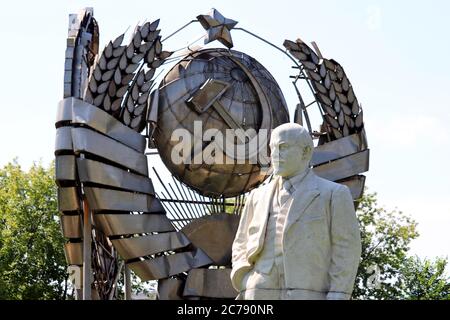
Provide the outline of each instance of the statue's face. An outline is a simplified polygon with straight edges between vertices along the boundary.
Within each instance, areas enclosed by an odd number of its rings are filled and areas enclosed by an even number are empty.
[[[305,130],[297,127],[292,128],[280,127],[272,132],[270,143],[271,153],[271,160],[274,174],[287,178],[299,174],[308,168],[312,152],[311,143],[304,140],[311,139],[309,135],[303,139],[299,133],[299,130]]]

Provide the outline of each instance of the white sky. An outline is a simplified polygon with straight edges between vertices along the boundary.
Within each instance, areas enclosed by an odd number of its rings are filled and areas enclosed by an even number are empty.
[[[124,31],[128,26],[134,27],[139,21],[161,19],[162,34],[167,35],[199,14],[208,12],[214,6],[227,17],[239,21],[238,26],[248,29],[281,46],[284,40],[300,37],[307,42],[316,41],[325,57],[333,58],[342,64],[354,87],[357,97],[363,105],[371,156],[367,184],[370,190],[378,192],[380,204],[389,209],[397,208],[413,216],[419,223],[420,238],[412,243],[412,252],[423,256],[450,256],[450,173],[446,169],[450,162],[450,80],[450,22],[448,18],[450,2],[446,1],[281,1],[234,1],[22,1],[16,0],[3,5],[0,15],[0,37],[2,44],[0,55],[0,109],[0,166],[16,157],[26,167],[40,158],[45,164],[53,159],[54,121],[57,102],[62,98],[63,68],[68,15],[86,6],[92,6],[100,26],[101,47]],[[275,77],[283,90],[292,114],[297,101],[288,77],[291,72],[289,60],[268,47],[238,31],[233,31],[234,49],[245,52],[259,60]],[[167,43],[165,50],[178,49],[204,32],[200,25],[195,25]]]

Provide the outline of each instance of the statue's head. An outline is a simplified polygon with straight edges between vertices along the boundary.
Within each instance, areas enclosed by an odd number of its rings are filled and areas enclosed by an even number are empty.
[[[309,133],[305,128],[298,124],[292,123],[287,123],[277,127],[272,131],[270,140],[271,156],[271,160],[273,168],[273,174],[288,178],[297,175],[309,168],[314,146],[313,141]]]

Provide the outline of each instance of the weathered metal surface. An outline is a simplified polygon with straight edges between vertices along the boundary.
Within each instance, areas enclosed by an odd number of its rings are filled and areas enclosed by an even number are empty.
[[[367,149],[367,143],[364,131],[336,140],[317,146],[314,151],[311,163],[314,166],[344,157],[358,152]]]
[[[164,208],[161,203],[161,201],[157,198],[156,198],[152,200],[150,210],[147,212],[152,213],[154,213],[165,214],[166,212]]]
[[[83,263],[83,243],[81,242],[67,242],[65,245],[64,249],[66,258],[68,265],[82,265]]]
[[[93,64],[93,60],[98,51],[99,32],[97,23],[93,16],[93,8],[85,8],[77,14],[69,14],[69,24],[67,41],[66,58],[64,78],[64,97],[72,96],[79,98],[83,96],[87,85],[87,78],[89,74],[89,67]]]
[[[344,180],[336,181],[339,183],[345,185],[350,189],[353,199],[356,200],[361,198],[363,194],[364,190],[365,181],[366,177],[361,175],[359,175]]]
[[[162,51],[162,43],[158,28],[159,20],[152,22],[147,22],[136,27],[127,45],[122,45],[124,34],[109,43],[98,58],[98,63],[94,66],[84,100],[103,109],[134,130],[140,132],[146,127],[147,99],[153,84],[152,79],[157,68],[173,53],[168,51]],[[145,64],[147,68],[142,68]]]
[[[285,101],[281,90],[269,72],[253,58],[243,53],[219,49],[207,49],[195,52],[183,59],[168,72],[159,86],[157,123],[158,129],[154,133],[155,144],[162,160],[174,176],[204,196],[219,196],[232,197],[246,192],[256,187],[265,180],[266,174],[256,175],[251,179],[247,176],[238,174],[243,169],[248,170],[249,165],[238,163],[237,156],[230,157],[233,161],[229,163],[210,165],[203,165],[196,163],[190,166],[175,163],[172,159],[172,151],[180,142],[171,140],[174,130],[184,128],[190,133],[191,140],[199,138],[196,123],[201,122],[203,131],[210,129],[218,130],[225,136],[233,121],[232,127],[241,127],[258,131],[262,129],[271,129],[281,124],[290,121]],[[199,114],[185,102],[197,93],[199,89],[209,79],[231,83],[230,87],[216,99],[205,99],[201,111],[212,101],[220,103],[229,115],[228,124],[213,106]],[[256,162],[251,165],[256,172],[261,172],[261,164]],[[225,152],[220,152],[217,157],[225,156]],[[195,154],[199,154],[199,150],[195,150]],[[152,106],[155,100],[153,96]]]
[[[161,300],[181,300],[183,299],[182,294],[183,293],[184,281],[180,279],[170,278],[166,278],[168,279],[162,279],[158,281],[158,299]]]
[[[73,151],[72,135],[71,131],[71,127],[61,127],[56,130],[55,145],[55,155],[57,155],[63,152],[68,153],[72,153]]]
[[[175,231],[175,229],[168,218],[163,214],[137,214],[99,213],[94,215],[94,219],[95,225],[99,227],[107,236],[111,236],[146,233],[157,232],[168,232]]]
[[[57,114],[57,123],[69,121],[74,124],[82,124],[94,129],[112,138],[141,153],[145,152],[145,137],[123,124],[115,118],[99,108],[82,100],[76,99],[71,97],[63,100],[59,103]]]
[[[159,94],[159,90],[157,89],[155,89],[151,94],[150,96],[149,105],[150,108],[148,112],[147,118],[148,122],[153,122],[151,123],[156,124],[158,121],[158,110]]]
[[[61,156],[56,156],[55,161],[55,179],[58,185],[61,186],[61,184],[70,182],[74,183],[76,180],[76,176],[75,155],[59,155]]]
[[[189,239],[183,234],[179,232],[170,232],[166,233],[161,233],[152,235],[110,240],[118,251],[122,258],[126,260],[155,254],[171,250],[175,250],[183,248],[189,245],[190,243]]]
[[[145,176],[148,176],[147,159],[145,155],[136,151],[133,149],[128,147],[123,144],[105,136],[91,130],[83,128],[73,128],[72,130],[73,148],[76,153],[81,152],[85,152],[105,158],[120,165],[124,166],[129,169]]]
[[[154,195],[154,189],[150,178],[128,172],[122,169],[93,160],[83,159],[77,159],[80,182],[88,182],[122,189]]]
[[[129,263],[128,266],[139,276],[142,281],[154,280],[166,278],[170,276],[176,275],[194,268],[198,268],[209,264],[212,262],[205,253],[200,249],[196,249],[195,251],[178,253],[159,257],[152,259]]]
[[[79,100],[72,97],[70,97],[62,100],[58,102],[57,108],[55,126],[59,127],[62,122],[65,123],[71,123],[72,121],[72,105],[74,100]]]
[[[219,12],[213,8],[208,15],[198,15],[197,18],[203,27],[207,32],[204,42],[206,44],[211,42],[217,40],[227,47],[232,49],[233,45],[231,34],[230,31],[235,27],[238,22],[234,20],[226,18]]]
[[[367,150],[360,152],[354,154],[337,160],[332,162],[323,164],[313,168],[314,172],[319,176],[328,180],[335,181],[347,178],[364,172],[368,171],[369,165],[369,150]]]
[[[80,202],[78,197],[77,190],[75,187],[65,187],[63,188],[58,188],[57,190],[58,204],[58,209],[60,212],[73,211],[79,211],[80,209]]]
[[[180,230],[188,237],[195,247],[200,248],[212,259],[214,264],[220,266],[226,266],[231,264],[231,248],[239,223],[239,215],[235,215],[224,213],[215,214],[206,216],[194,220]]]
[[[114,190],[90,187],[86,187],[84,188],[91,210],[95,211],[106,210],[122,211],[143,212],[151,212],[151,205],[155,198],[154,196]]]
[[[63,236],[67,238],[81,238],[82,236],[81,223],[81,216],[79,215],[60,215],[60,220]]]
[[[228,111],[218,100],[225,92],[231,85],[230,83],[213,79],[208,79],[198,90],[194,95],[185,102],[191,107],[198,113],[200,114],[206,111],[211,105],[231,129],[242,129],[240,123]]]
[[[227,268],[228,269],[193,269],[189,271],[183,293],[183,297],[222,298],[235,298],[238,293],[232,286],[230,278],[231,269]]]
[[[323,129],[327,132],[318,143],[339,139],[364,130],[363,113],[352,86],[342,66],[334,60],[324,58],[319,51],[315,51],[299,38],[296,42],[285,40],[284,45],[291,55],[298,59],[303,68],[299,68],[300,70],[299,78],[305,79],[315,97],[317,103],[321,108],[324,121]],[[300,100],[303,100],[299,92],[298,92]],[[312,46],[317,50],[317,45]]]
[[[71,14],[69,21],[69,29],[67,41],[67,46],[65,55],[64,72],[64,88],[63,93],[64,97],[68,97],[76,93],[72,92],[73,72],[73,60],[75,57],[74,53],[75,49],[75,45],[76,39],[78,35],[80,24],[75,14]]]

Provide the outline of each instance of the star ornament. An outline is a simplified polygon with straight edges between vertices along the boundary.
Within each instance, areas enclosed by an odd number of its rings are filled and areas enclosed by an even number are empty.
[[[197,16],[198,20],[207,32],[207,36],[204,42],[206,44],[211,42],[217,40],[227,47],[232,49],[233,45],[230,30],[234,28],[238,22],[231,19],[225,18],[220,12],[213,8],[209,14],[205,15],[201,15]]]

